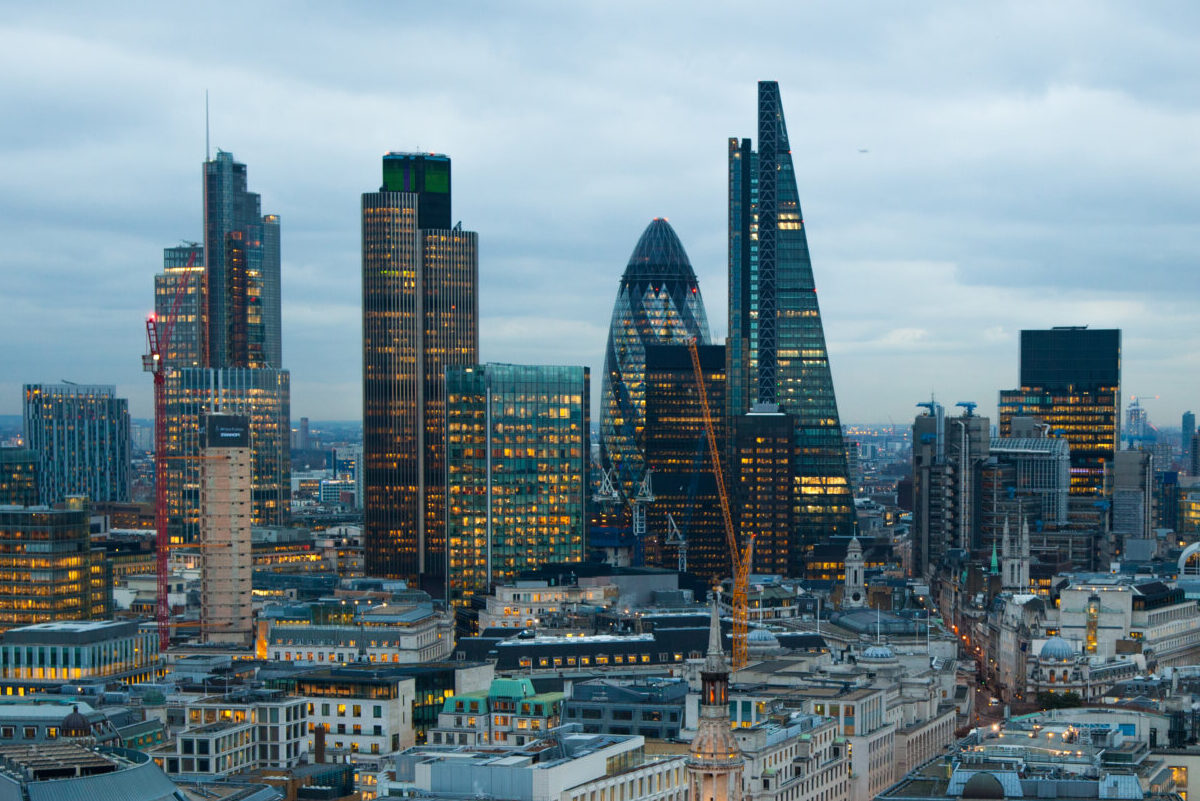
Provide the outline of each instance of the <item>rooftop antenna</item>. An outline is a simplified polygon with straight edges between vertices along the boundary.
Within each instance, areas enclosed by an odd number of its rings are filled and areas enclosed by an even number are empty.
[[[205,91],[205,127],[206,161],[211,160],[210,141],[209,110],[209,93],[207,89]]]

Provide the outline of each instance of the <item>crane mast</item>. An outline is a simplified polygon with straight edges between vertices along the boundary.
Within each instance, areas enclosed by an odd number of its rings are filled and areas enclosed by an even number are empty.
[[[687,341],[701,405],[714,476],[718,491],[723,525],[730,556],[733,579],[733,588],[731,602],[733,628],[731,665],[734,672],[748,663],[747,633],[748,627],[748,587],[753,545],[753,535],[749,538],[744,549],[739,547],[731,513],[730,505],[720,459],[720,454],[700,361],[697,340],[693,337]]]
[[[148,351],[142,358],[143,370],[152,374],[153,382],[155,421],[154,426],[155,478],[156,574],[156,619],[160,653],[169,648],[170,635],[169,614],[168,558],[170,546],[167,524],[168,519],[166,477],[167,458],[166,451],[165,380],[167,370],[164,364],[182,298],[186,291],[196,256],[194,245],[184,272],[178,280],[169,315],[160,328],[156,315],[152,313],[146,319]]]

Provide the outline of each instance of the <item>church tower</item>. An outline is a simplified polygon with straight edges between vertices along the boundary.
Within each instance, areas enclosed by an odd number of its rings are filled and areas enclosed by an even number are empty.
[[[844,609],[861,608],[866,604],[866,598],[863,551],[857,537],[853,537],[848,547],[845,559],[845,581],[842,605]]]
[[[701,672],[702,692],[697,733],[692,742],[687,765],[691,801],[743,801],[742,779],[744,760],[731,729],[728,706],[728,688],[729,672],[722,653],[720,626],[716,599],[713,600],[708,652]]]

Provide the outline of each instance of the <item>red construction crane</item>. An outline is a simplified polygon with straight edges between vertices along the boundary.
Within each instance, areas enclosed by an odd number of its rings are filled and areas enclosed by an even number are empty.
[[[155,476],[156,570],[157,577],[156,616],[160,652],[164,652],[169,648],[170,630],[169,619],[168,554],[170,547],[167,524],[168,515],[167,508],[166,481],[165,380],[167,369],[164,363],[182,299],[185,294],[196,258],[196,244],[190,243],[193,247],[184,271],[179,277],[169,314],[160,327],[153,312],[146,319],[148,352],[143,358],[143,369],[153,375],[155,424],[154,433]]]
[[[748,539],[744,548],[739,547],[732,517],[711,411],[709,406],[696,338],[688,340],[688,346],[703,414],[705,431],[707,436],[715,481],[717,486],[725,534],[730,555],[733,579],[732,601],[731,605],[733,622],[731,665],[734,672],[748,663],[748,588],[754,541],[753,534]]]

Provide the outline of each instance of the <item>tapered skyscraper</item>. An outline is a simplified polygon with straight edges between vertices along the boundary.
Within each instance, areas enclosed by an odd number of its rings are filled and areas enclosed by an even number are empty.
[[[695,274],[682,244],[666,219],[656,218],[647,226],[636,245],[623,274],[612,314],[604,364],[600,429],[603,462],[607,467],[616,468],[619,480],[628,488],[640,481],[644,472],[646,372],[646,347],[650,345],[683,345],[694,336],[702,346],[710,342],[709,327]]]
[[[216,157],[204,162],[205,256],[207,287],[207,364],[212,367],[282,368],[280,289],[281,263],[279,218],[275,215],[262,215],[260,194],[248,191],[246,165],[235,161],[231,153],[218,150]]]
[[[388,153],[383,160],[383,183],[379,191],[362,195],[364,493],[365,570],[368,575],[419,580],[440,596],[446,575],[445,528],[445,367],[478,363],[477,234],[451,225],[451,162],[447,156],[434,154]]]
[[[796,457],[792,484],[793,518],[792,550],[794,555],[831,536],[853,534],[855,516],[842,435],[789,142],[777,82],[765,81],[758,83],[758,151],[753,150],[750,139],[729,139],[729,269],[728,413],[732,419],[749,412],[753,403],[773,405],[793,418]]]
[[[277,215],[262,213],[260,194],[249,191],[247,166],[220,149],[203,163],[204,241],[164,249],[164,271],[155,277],[155,310],[159,331],[171,332],[164,356],[168,368],[165,389],[168,525],[173,542],[193,541],[199,532],[202,431],[202,418],[212,412],[248,417],[252,458],[251,522],[256,526],[283,525],[290,512],[290,374],[282,368],[280,287],[281,275],[280,220]]]

